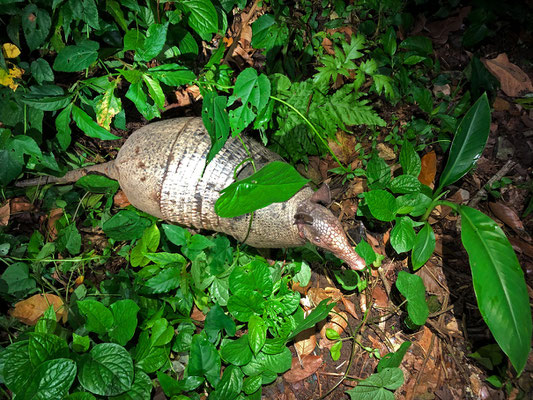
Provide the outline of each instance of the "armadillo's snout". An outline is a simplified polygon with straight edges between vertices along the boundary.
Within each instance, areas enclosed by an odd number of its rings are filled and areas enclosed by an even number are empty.
[[[315,245],[331,252],[336,256],[345,261],[353,270],[363,270],[366,266],[365,261],[358,255],[350,244],[340,223],[329,210],[324,207],[316,207],[310,214],[296,222],[302,235],[308,240]]]

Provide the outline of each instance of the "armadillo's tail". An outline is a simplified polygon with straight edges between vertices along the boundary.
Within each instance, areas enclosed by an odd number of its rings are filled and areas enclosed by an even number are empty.
[[[73,170],[68,172],[62,177],[46,176],[20,181],[15,183],[15,186],[20,187],[26,187],[40,185],[44,185],[49,183],[66,184],[75,182],[82,177],[88,174],[98,174],[106,176],[112,179],[118,179],[118,175],[113,161]]]

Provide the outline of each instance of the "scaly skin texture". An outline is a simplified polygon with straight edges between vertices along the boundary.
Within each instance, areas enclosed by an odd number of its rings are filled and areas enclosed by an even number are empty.
[[[234,171],[240,180],[251,172],[250,164],[241,162],[249,157],[238,139],[230,138],[213,160],[205,167],[205,162],[211,143],[201,118],[179,118],[149,124],[134,132],[123,145],[114,161],[69,172],[65,177],[48,179],[47,182],[70,183],[89,173],[100,173],[117,180],[129,200],[135,207],[159,218],[185,226],[216,231],[226,233],[257,248],[277,248],[302,246],[307,240],[333,253],[344,260],[354,269],[364,269],[364,262],[351,247],[339,222],[328,209],[318,203],[311,188],[307,185],[286,202],[273,204],[255,212],[249,233],[250,214],[234,218],[221,218],[214,212],[214,205],[219,196],[219,192],[234,181]],[[244,137],[244,141],[256,164],[260,166],[281,158],[252,139]],[[39,183],[39,179],[18,183],[20,187]]]

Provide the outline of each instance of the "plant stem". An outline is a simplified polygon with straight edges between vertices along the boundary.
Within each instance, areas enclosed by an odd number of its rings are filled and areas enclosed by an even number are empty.
[[[322,143],[328,150],[329,152],[342,169],[348,172],[346,168],[340,161],[328,145],[326,141],[318,131],[314,125],[297,109],[289,103],[281,99],[274,96],[269,97],[285,105],[290,108],[302,118],[307,124]]]

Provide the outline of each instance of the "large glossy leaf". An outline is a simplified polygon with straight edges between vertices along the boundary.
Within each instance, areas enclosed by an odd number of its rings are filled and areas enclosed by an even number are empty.
[[[490,110],[487,95],[483,94],[469,110],[459,125],[455,134],[450,150],[448,161],[440,178],[438,192],[444,187],[455,182],[465,175],[475,164],[481,155],[487,140],[490,128]]]
[[[293,167],[286,163],[278,161],[274,161],[247,178],[236,182],[221,191],[222,194],[217,201],[215,205],[215,211],[220,217],[230,218],[249,213],[256,210],[267,206],[273,203],[286,201],[299,191],[309,180],[302,177]]]
[[[466,206],[460,206],[460,212],[462,220],[461,238],[464,246],[468,253],[472,274],[474,288],[481,314],[501,348],[508,356],[516,370],[520,373],[523,369],[527,360],[530,349],[532,330],[532,323],[529,302],[529,298],[523,272],[511,245],[503,232],[495,222],[487,216],[479,211]]]

